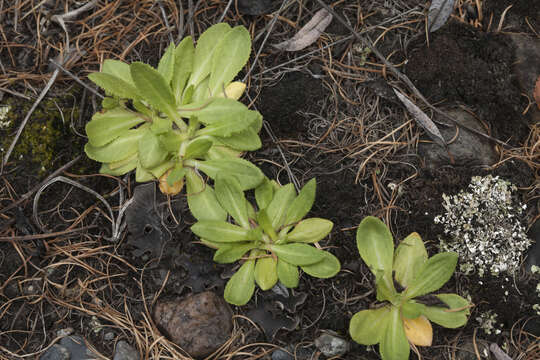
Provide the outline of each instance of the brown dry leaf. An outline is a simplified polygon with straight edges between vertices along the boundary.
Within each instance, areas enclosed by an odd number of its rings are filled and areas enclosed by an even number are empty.
[[[442,147],[446,147],[447,145],[438,128],[432,120],[417,106],[398,90],[394,88],[393,90],[399,99],[404,105],[408,111],[412,114],[417,123],[423,128],[434,142]]]
[[[301,50],[314,43],[319,38],[321,34],[331,22],[333,17],[326,9],[321,8],[307,24],[303,26],[297,34],[290,39],[273,46],[279,49],[287,51],[296,51]]]
[[[173,169],[170,169],[164,174],[159,178],[159,188],[163,194],[168,195],[176,195],[181,192],[182,188],[183,188],[184,182],[183,178],[179,181],[173,183],[173,186],[170,186],[167,181],[167,179],[172,170]]]
[[[533,93],[534,98],[539,109],[540,109],[540,75],[537,79]]]
[[[425,316],[421,316],[414,319],[408,319],[404,317],[403,321],[405,333],[409,342],[415,345],[420,346],[431,346],[432,343],[433,333],[432,327],[430,322]]]

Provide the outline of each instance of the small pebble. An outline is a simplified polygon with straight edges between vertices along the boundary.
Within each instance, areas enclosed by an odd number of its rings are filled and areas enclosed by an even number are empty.
[[[320,351],[327,357],[331,357],[343,355],[349,351],[350,345],[346,340],[330,333],[324,333],[315,340],[315,344]]]
[[[138,351],[130,345],[130,344],[123,340],[122,340],[117,343],[113,360],[139,360],[140,358]]]
[[[228,304],[219,296],[212,292],[208,291],[202,293],[191,295],[183,299],[177,298],[170,300],[158,301],[154,307],[153,316],[156,323],[172,341],[195,358],[207,356],[216,350],[229,339],[232,332],[232,312]]]
[[[294,358],[290,353],[280,349],[276,349],[272,354],[272,360],[294,360]]]
[[[107,332],[104,336],[104,340],[106,341],[110,341],[114,339],[115,338],[115,334],[112,332]]]
[[[56,334],[57,334],[57,337],[63,337],[68,336],[74,333],[74,329],[70,327],[67,328],[58,330]]]
[[[58,344],[54,344],[48,349],[40,356],[39,360],[69,360],[70,358],[70,354],[68,350],[64,347]]]

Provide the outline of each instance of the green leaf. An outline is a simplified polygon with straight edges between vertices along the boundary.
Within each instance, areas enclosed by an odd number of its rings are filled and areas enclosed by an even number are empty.
[[[410,347],[404,330],[403,323],[400,315],[399,308],[392,306],[391,308],[386,330],[381,339],[379,348],[381,356],[383,360],[409,360]]]
[[[264,291],[271,289],[278,281],[277,268],[277,263],[275,259],[271,257],[264,257],[258,259],[256,263],[255,270],[255,280],[258,286]]]
[[[333,255],[328,252],[323,251],[324,256],[322,260],[316,263],[309,265],[301,266],[302,270],[311,276],[318,278],[330,278],[334,276],[339,272],[341,267],[338,259]]]
[[[177,164],[174,169],[170,172],[167,178],[167,184],[172,187],[174,184],[184,178],[185,175],[187,170],[180,165],[182,164]]]
[[[282,259],[291,264],[301,266],[313,264],[323,260],[324,256],[324,251],[318,249],[312,246],[306,244],[294,243],[296,244],[274,245],[268,245],[268,249],[276,254],[278,258]]]
[[[134,100],[133,99],[132,104],[136,111],[150,118],[154,117],[155,115],[154,111],[144,103],[142,101],[138,100]]]
[[[178,109],[182,117],[187,117],[196,116],[199,121],[207,126],[216,123],[233,122],[238,121],[239,118],[243,119],[247,114],[251,114],[250,124],[256,123],[257,117],[252,113],[256,113],[255,111],[251,111],[243,104],[237,100],[225,98],[213,98],[203,100],[180,106]]]
[[[86,124],[86,131],[90,143],[94,146],[102,146],[110,142],[126,132],[129,129],[146,121],[137,114],[119,107],[115,107],[115,108],[94,114],[91,121]]]
[[[136,88],[128,82],[121,79],[113,75],[101,72],[102,73],[96,72],[88,75],[88,78],[97,85],[102,88],[107,92],[115,96],[122,98],[134,99],[138,99],[140,96]]]
[[[134,154],[137,153],[139,139],[149,130],[146,128],[139,128],[131,130],[127,130],[125,134],[120,136],[111,142],[104,146],[98,147],[94,146],[89,143],[86,144],[84,149],[88,157],[93,160],[105,163],[109,163],[119,161],[125,159]]]
[[[145,169],[150,169],[158,165],[164,161],[167,156],[167,152],[165,148],[161,146],[161,144],[157,135],[150,131],[147,131],[139,140],[138,148],[139,158],[141,164]]]
[[[249,224],[246,204],[246,200],[243,192],[238,180],[234,177],[222,174],[218,174],[215,184],[215,193],[218,200],[223,209],[227,211],[239,225],[246,229],[250,229],[250,222]]]
[[[224,221],[208,220],[201,220],[191,226],[191,231],[196,235],[214,242],[224,242],[228,243],[233,242],[237,242],[251,240],[249,237],[249,230],[236,225],[234,225]]]
[[[114,76],[128,83],[134,87],[135,85],[131,77],[130,69],[128,64],[118,60],[108,59],[103,62],[102,71],[100,72]]]
[[[144,98],[148,102],[157,109],[164,112],[172,119],[176,118],[175,99],[165,78],[156,70],[149,65],[139,62],[135,62],[130,65],[131,74],[138,91]]]
[[[277,272],[279,281],[288,288],[296,288],[299,283],[299,273],[297,265],[293,265],[278,257],[277,268]]]
[[[255,188],[255,195],[257,206],[261,209],[265,209],[269,205],[273,198],[274,194],[274,189],[272,184],[266,177],[257,188]]]
[[[309,218],[299,222],[290,233],[287,234],[287,238],[288,242],[293,242],[314,243],[319,241],[326,237],[331,231],[333,227],[333,223],[329,220],[318,218]]]
[[[260,149],[262,145],[259,135],[255,131],[249,128],[240,132],[232,134],[227,137],[218,137],[219,141],[225,145],[233,149],[243,151],[254,151]]]
[[[405,291],[404,294],[407,298],[413,298],[427,294],[437,290],[445,284],[451,277],[454,272],[457,262],[458,257],[457,253],[451,252],[446,252],[437,254],[427,260],[419,271],[418,274]]]
[[[170,131],[168,132],[160,135],[159,137],[160,141],[165,149],[169,152],[176,153],[179,151],[181,145],[184,140],[185,137],[180,133],[176,131]]]
[[[246,199],[246,205],[248,216],[248,218],[254,220],[254,222],[257,218],[257,214],[256,214],[254,206],[248,201]]]
[[[134,155],[136,156],[127,158],[129,161],[119,166],[112,168],[111,169],[111,164],[103,163],[101,167],[99,172],[103,174],[107,174],[115,176],[118,176],[123,175],[131,171],[137,167],[138,160],[136,154]]]
[[[197,42],[197,47],[196,45],[193,61],[193,70],[187,86],[192,85],[195,87],[205,78],[210,74],[212,64],[213,54],[218,47],[219,49],[219,43],[232,28],[226,23],[219,23],[212,26],[202,33]]]
[[[312,207],[315,199],[316,187],[316,181],[314,177],[303,187],[288,209],[285,224],[292,224],[297,222],[304,218],[308,213]]]
[[[152,121],[151,130],[154,134],[159,135],[169,132],[172,130],[172,120],[171,120],[167,118],[162,118],[157,116],[153,116]]]
[[[217,199],[213,190],[209,185],[205,184],[201,177],[193,170],[188,169],[186,173],[186,181],[188,205],[191,213],[198,220],[210,220],[225,221],[227,217],[226,211],[222,208]]]
[[[149,169],[148,170],[154,177],[158,179],[169,170],[173,167],[175,166],[175,162],[171,161],[164,161],[156,166]]]
[[[155,178],[148,169],[143,168],[139,161],[137,164],[136,171],[136,176],[135,178],[136,182],[147,182],[152,180],[155,179]]]
[[[175,47],[173,43],[171,43],[160,60],[158,66],[157,70],[163,77],[167,85],[171,82],[173,75],[175,64]]]
[[[189,142],[186,148],[184,156],[185,159],[196,158],[200,158],[204,156],[208,151],[212,147],[213,143],[211,140],[203,138],[195,138]]]
[[[227,302],[239,306],[245,305],[251,298],[254,292],[255,288],[254,270],[255,264],[255,260],[247,260],[231,278],[226,285],[224,293],[224,297]]]
[[[180,105],[185,105],[190,103],[193,102],[194,88],[192,85],[186,87],[184,92],[183,93],[182,97],[182,101]]]
[[[398,294],[393,285],[393,283],[390,278],[391,274],[385,274],[382,270],[378,270],[375,276],[376,294],[376,299],[379,301],[388,301],[395,304],[398,299]]]
[[[193,88],[192,84],[188,86],[188,90],[186,90],[186,94],[191,88],[192,90],[190,95],[191,97],[191,102],[201,105],[201,107],[210,102],[212,97],[209,91],[208,82],[209,84],[209,77],[207,77],[202,81],[201,81],[197,87]],[[187,103],[183,101],[185,105]]]
[[[448,328],[457,328],[463,326],[467,323],[468,317],[470,313],[470,305],[469,301],[456,294],[440,294],[436,296],[446,304],[449,308],[432,306],[427,306],[424,310],[423,314],[431,321],[441,326]]]
[[[219,249],[223,247],[229,247],[233,245],[242,245],[239,243],[219,243],[210,241],[206,239],[199,239],[201,243],[210,248],[215,249]]]
[[[363,310],[355,314],[351,319],[349,327],[349,333],[352,339],[356,342],[363,345],[374,345],[380,342],[386,332],[386,328],[391,315],[390,306],[386,306],[377,309]]]
[[[187,36],[178,45],[175,50],[174,57],[174,71],[171,83],[174,97],[175,97],[177,106],[182,104],[182,97],[187,80],[191,73],[193,66],[194,48],[191,36]]]
[[[237,158],[241,156],[241,152],[231,149],[225,146],[219,145],[217,145],[214,141],[214,145],[210,148],[205,156],[206,161],[207,160],[215,160]]]
[[[261,182],[264,177],[260,169],[251,163],[243,159],[226,159],[201,161],[192,159],[186,160],[186,165],[195,167],[207,174],[210,178],[215,179],[218,173],[222,172],[229,175],[235,176],[241,186],[242,190],[248,190],[256,187]]]
[[[234,118],[225,118],[225,120],[221,121],[214,122],[204,128],[197,131],[195,135],[209,135],[218,137],[222,138],[226,138],[232,136],[233,134],[237,134],[249,129],[249,128],[256,120],[257,116],[259,116],[258,112],[249,110],[245,110],[236,117]]]
[[[222,92],[224,87],[228,85],[245,65],[249,58],[251,50],[251,38],[247,29],[242,26],[237,26],[227,33],[220,42],[212,57],[212,63],[209,83],[210,91],[214,97],[218,92]]]
[[[274,242],[276,241],[278,236],[277,234],[272,226],[271,222],[265,209],[261,209],[258,213],[257,216],[257,220],[260,226],[263,230]]]
[[[395,278],[403,288],[408,286],[416,276],[423,265],[428,258],[428,255],[423,242],[419,234],[415,232],[413,232],[402,241],[397,248],[394,255],[393,269],[395,273]]]
[[[409,300],[403,304],[401,308],[403,318],[404,317],[410,319],[415,319],[424,314],[424,311],[426,307],[424,304],[418,303],[417,302],[413,300]]]
[[[104,97],[102,100],[101,105],[104,110],[109,110],[121,106],[118,98],[108,97]]]
[[[277,229],[283,225],[284,225],[287,211],[288,210],[296,195],[296,192],[293,184],[289,183],[281,187],[275,192],[272,200],[266,209],[269,217],[272,223],[272,228]]]
[[[246,252],[256,248],[256,244],[252,243],[245,244],[225,244],[221,245],[214,255],[213,260],[218,263],[223,264],[228,263],[232,263],[242,258]]]
[[[368,216],[362,220],[357,230],[356,240],[358,249],[361,257],[375,275],[380,271],[384,272],[384,276],[379,276],[380,281],[384,281],[386,283],[385,287],[392,293],[395,293],[392,278],[393,248],[393,241],[391,233],[384,223],[376,217]]]

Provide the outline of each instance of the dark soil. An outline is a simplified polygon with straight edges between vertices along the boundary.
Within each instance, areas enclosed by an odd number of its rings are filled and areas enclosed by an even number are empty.
[[[470,26],[454,21],[430,36],[429,45],[425,44],[425,40],[415,42],[409,46],[408,56],[409,60],[405,71],[418,88],[433,103],[461,103],[475,109],[478,116],[489,124],[493,136],[516,145],[528,132],[526,119],[521,114],[528,104],[526,98],[522,97],[518,82],[512,71],[515,60],[515,49],[507,35],[501,34],[485,33]]]

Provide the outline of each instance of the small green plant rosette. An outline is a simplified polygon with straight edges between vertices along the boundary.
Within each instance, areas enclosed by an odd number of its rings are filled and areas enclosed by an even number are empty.
[[[375,277],[378,301],[387,301],[381,308],[360,311],[352,317],[349,329],[352,339],[361,344],[368,345],[379,344],[380,356],[386,360],[400,360],[409,358],[409,342],[415,343],[415,331],[421,330],[405,327],[404,319],[418,319],[422,317],[443,327],[456,328],[466,324],[470,311],[471,304],[467,300],[456,294],[440,294],[436,295],[441,305],[429,306],[414,298],[428,294],[441,288],[451,278],[457,263],[457,254],[450,252],[436,254],[429,258],[421,237],[416,233],[412,233],[401,242],[395,251],[391,233],[384,223],[377,218],[369,216],[362,221],[357,230],[357,244],[361,258],[368,266]],[[394,280],[405,289],[400,293],[396,292]],[[429,332],[428,337],[433,336]]]
[[[251,40],[248,30],[241,26],[231,28],[228,24],[220,23],[211,27],[201,35],[195,48],[191,37],[184,38],[177,46],[171,44],[165,52],[156,68],[140,62],[129,64],[116,60],[105,60],[101,72],[89,74],[89,79],[105,90],[107,96],[102,103],[103,110],[95,114],[86,126],[88,141],[85,147],[86,154],[92,159],[103,163],[99,172],[119,176],[136,169],[136,181],[143,182],[159,178],[169,171],[166,182],[170,185],[183,181],[189,171],[202,171],[212,179],[220,171],[227,172],[240,180],[243,189],[255,188],[263,178],[262,173],[253,165],[238,158],[242,152],[260,149],[261,143],[258,134],[262,125],[262,116],[256,111],[250,110],[236,99],[240,96],[236,87],[234,98],[229,97],[227,91],[237,73],[245,66],[251,51]]]
[[[299,269],[312,276],[320,278],[331,278],[340,271],[340,262],[335,256],[312,245],[323,239],[331,232],[333,225],[331,221],[319,218],[304,218],[310,210],[315,199],[316,181],[312,178],[297,195],[292,184],[280,186],[266,178],[255,190],[256,208],[246,200],[242,187],[238,179],[225,173],[219,173],[215,182],[214,206],[222,208],[233,221],[228,223],[224,218],[200,220],[191,227],[192,232],[201,238],[203,243],[216,249],[213,260],[219,263],[231,263],[241,260],[243,264],[227,283],[224,295],[226,301],[235,305],[244,305],[250,300],[257,284],[263,291],[271,288],[279,281],[290,289],[298,286],[300,273]]]

